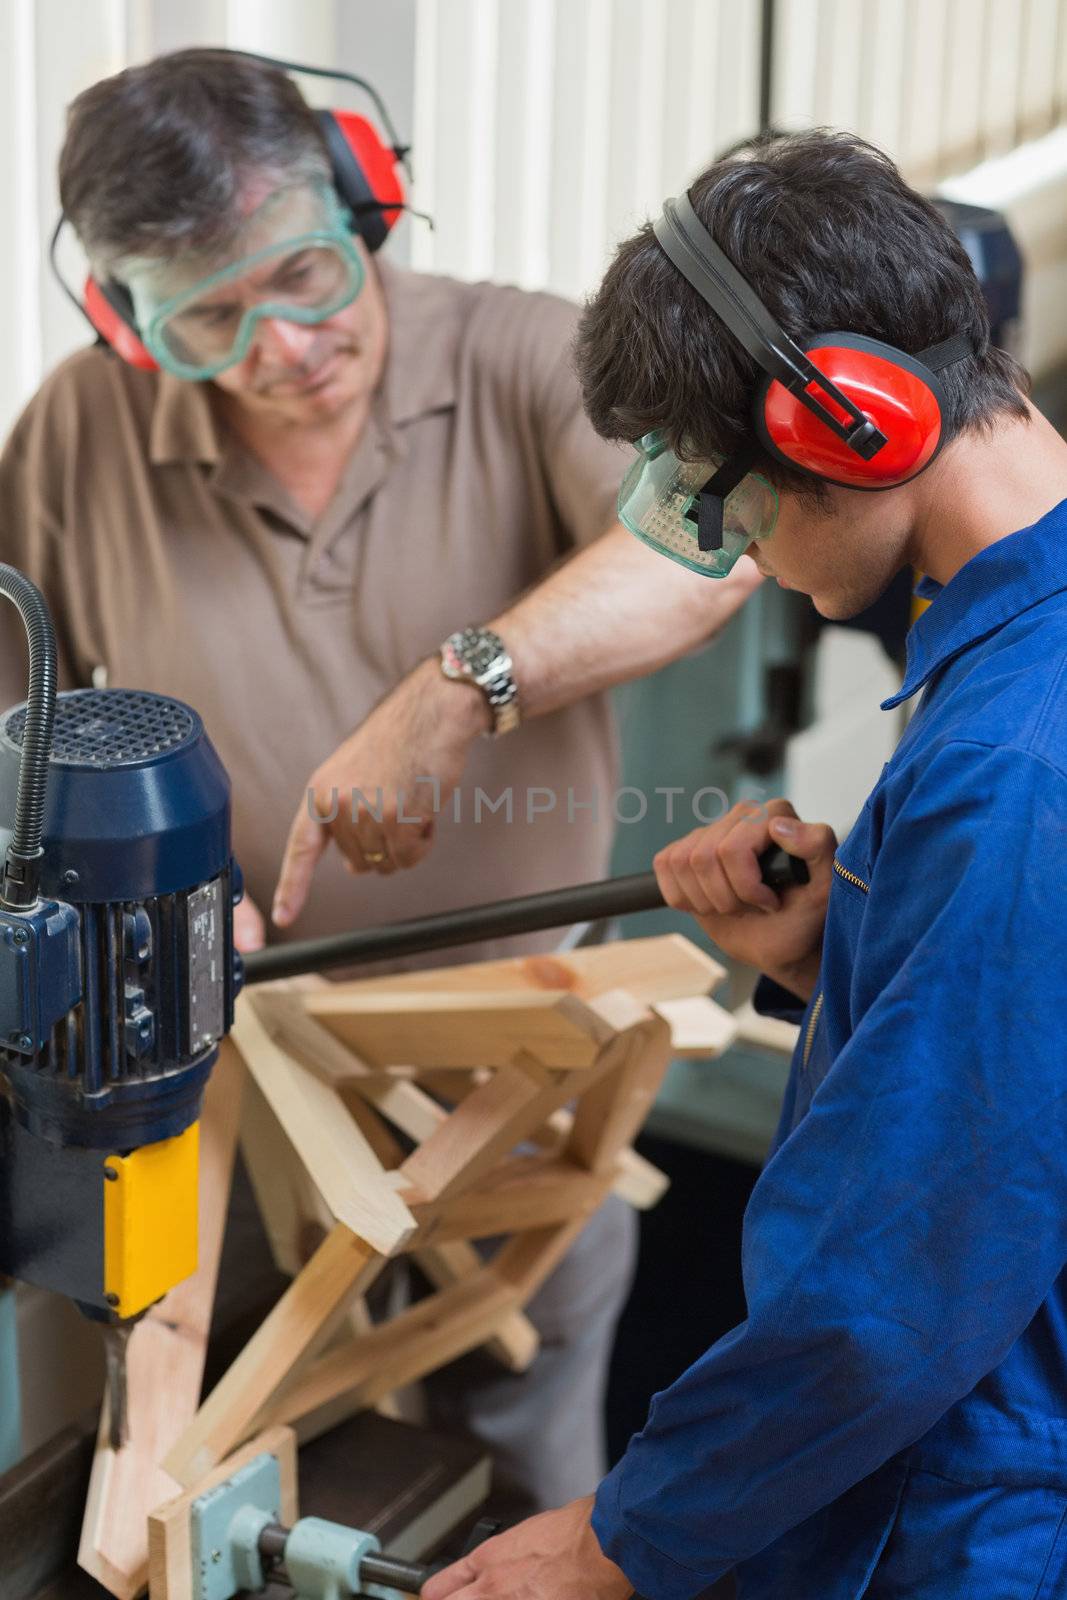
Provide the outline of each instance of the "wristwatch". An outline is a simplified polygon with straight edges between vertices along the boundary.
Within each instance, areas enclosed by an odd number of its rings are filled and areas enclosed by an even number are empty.
[[[472,682],[482,690],[490,706],[493,718],[492,736],[499,736],[511,731],[519,725],[518,687],[512,675],[512,660],[502,639],[493,631],[480,627],[469,627],[450,635],[440,647],[441,669],[447,678]]]

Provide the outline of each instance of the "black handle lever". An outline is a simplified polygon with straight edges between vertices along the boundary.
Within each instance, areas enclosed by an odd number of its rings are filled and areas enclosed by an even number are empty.
[[[469,1555],[482,1544],[495,1537],[503,1531],[505,1526],[503,1521],[490,1518],[481,1518],[473,1529],[466,1542],[462,1553],[464,1557]]]
[[[360,1584],[373,1583],[398,1589],[408,1594],[419,1595],[430,1578],[454,1563],[447,1561],[428,1566],[411,1563],[382,1553],[363,1557],[360,1566]],[[458,1560],[470,1555],[476,1548],[502,1531],[504,1523],[483,1517],[475,1526],[468,1538]]]
[[[449,948],[476,941],[506,937],[664,908],[664,902],[654,873],[650,872],[549,891],[485,905],[464,908],[313,940],[275,945],[250,953],[243,958],[244,980],[248,984],[322,970],[331,966],[350,965]],[[774,845],[759,857],[765,883],[777,890],[810,881],[806,864]]]
[[[769,887],[777,891],[781,891],[796,885],[802,885],[810,882],[810,873],[805,861],[788,853],[781,846],[772,845],[759,856],[762,881]]]

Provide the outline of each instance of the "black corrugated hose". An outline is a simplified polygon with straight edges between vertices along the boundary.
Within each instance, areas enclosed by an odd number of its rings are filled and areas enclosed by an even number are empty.
[[[14,567],[0,563],[0,592],[16,606],[26,631],[29,653],[29,676],[26,716],[19,773],[14,830],[6,855],[0,901],[10,909],[23,909],[35,903],[40,879],[42,850],[41,843],[55,715],[57,687],[57,657],[54,627],[42,592]]]

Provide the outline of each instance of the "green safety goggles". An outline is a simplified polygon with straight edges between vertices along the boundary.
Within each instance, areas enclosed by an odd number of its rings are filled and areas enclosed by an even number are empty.
[[[289,185],[274,192],[244,220],[228,262],[205,274],[203,257],[176,262],[145,261],[132,263],[121,273],[128,285],[143,343],[161,367],[179,378],[196,381],[209,380],[246,357],[261,320],[274,318],[310,325],[324,321],[355,299],[364,284],[364,268],[351,234],[351,219],[327,181]]]
[[[778,496],[773,486],[760,474],[748,471],[744,457],[708,462],[684,462],[668,448],[663,434],[653,431],[637,441],[638,456],[623,481],[618,498],[618,518],[633,533],[652,548],[696,572],[712,578],[726,577],[753,540],[766,540],[772,535],[778,515]]]

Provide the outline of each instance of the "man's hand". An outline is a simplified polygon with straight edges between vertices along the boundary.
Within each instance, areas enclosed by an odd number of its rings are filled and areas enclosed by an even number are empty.
[[[436,813],[447,804],[462,773],[470,745],[489,726],[490,714],[483,694],[476,686],[444,678],[435,659],[420,664],[366,719],[363,723],[311,776],[291,826],[271,914],[276,925],[286,927],[297,918],[306,901],[315,867],[331,840],[337,844],[353,874],[375,871],[384,874],[416,865],[432,848]]]
[[[478,1547],[473,1553],[431,1579],[422,1589],[423,1600],[627,1600],[635,1591],[623,1572],[603,1555],[591,1525],[592,1496],[531,1519]]]
[[[234,942],[237,950],[242,953],[248,953],[264,948],[266,937],[266,925],[262,914],[256,904],[246,893],[234,908],[233,919]]]
[[[661,891],[671,908],[692,912],[710,939],[730,956],[762,970],[792,992],[808,998],[813,991],[818,970],[836,839],[828,825],[801,823],[789,802],[779,798],[761,806],[742,801],[716,823],[697,829],[658,852],[653,862]],[[780,896],[762,882],[758,856],[773,843],[808,863],[810,883],[791,887]]]

